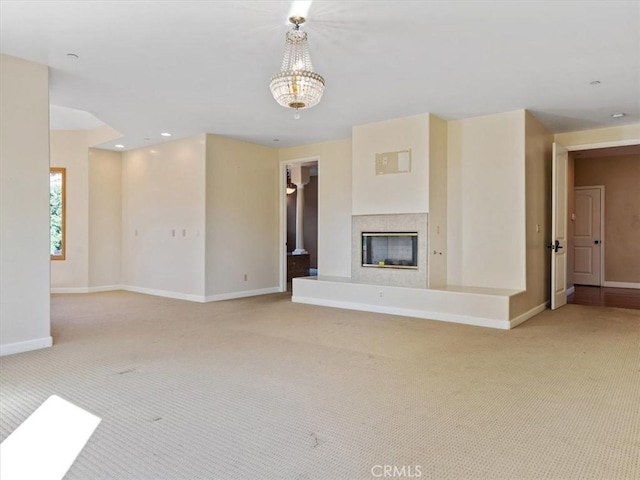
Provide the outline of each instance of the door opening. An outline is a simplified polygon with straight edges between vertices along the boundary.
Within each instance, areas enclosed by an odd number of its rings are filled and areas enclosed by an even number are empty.
[[[319,159],[313,158],[281,162],[281,173],[282,177],[281,190],[281,243],[280,268],[281,276],[280,287],[281,291],[291,290],[293,278],[317,275],[318,269],[318,198],[319,176]]]

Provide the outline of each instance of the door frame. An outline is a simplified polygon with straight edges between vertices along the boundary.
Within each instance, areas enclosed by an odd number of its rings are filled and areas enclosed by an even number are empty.
[[[594,185],[592,186],[574,186],[573,191],[577,190],[596,189],[600,189],[600,224],[599,228],[600,246],[600,282],[599,286],[604,286],[605,278],[605,253],[606,243],[604,239],[605,227],[605,185]],[[572,259],[574,263],[572,266],[572,279],[575,272],[575,255],[572,253]],[[575,234],[572,226],[572,241]],[[574,208],[575,206],[575,194],[574,196]],[[571,212],[572,217],[575,212]],[[574,185],[575,183],[575,174],[574,176]],[[574,172],[575,170],[575,162],[574,164]],[[575,285],[575,279],[574,281],[574,287]]]
[[[583,144],[562,145],[570,152],[582,150],[588,150],[611,147],[617,147],[633,145],[640,145],[640,138],[633,139],[617,140],[612,141],[602,142],[598,142]],[[567,285],[567,291],[573,289],[575,285],[572,285],[570,289]],[[567,188],[575,188],[574,185],[567,185]],[[604,278],[604,274],[603,272],[602,278]],[[574,169],[575,171],[575,164]]]
[[[303,165],[311,163],[317,163],[318,173],[318,194],[320,197],[320,181],[321,163],[319,155],[318,156],[307,157],[289,160],[281,160],[279,167],[279,262],[279,292],[286,292],[287,286],[286,278],[287,260],[286,240],[287,236],[286,206],[287,200],[286,188],[287,184],[287,176],[286,171],[288,165]],[[318,219],[320,216],[321,205],[320,198],[318,198]]]

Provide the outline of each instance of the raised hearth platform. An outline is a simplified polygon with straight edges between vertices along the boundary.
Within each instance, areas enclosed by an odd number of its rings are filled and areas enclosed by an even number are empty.
[[[515,318],[510,317],[510,307],[513,297],[524,293],[519,290],[495,289],[474,287],[448,286],[436,289],[410,288],[356,283],[345,277],[335,277],[320,276],[316,277],[295,278],[293,282],[292,302],[414,317],[501,329],[511,329],[545,309],[546,305],[542,305]]]

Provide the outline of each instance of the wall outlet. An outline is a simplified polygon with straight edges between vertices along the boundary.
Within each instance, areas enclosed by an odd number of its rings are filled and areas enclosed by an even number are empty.
[[[383,291],[380,291],[379,293],[379,297],[382,298],[383,298],[384,294],[383,295]]]
[[[244,281],[247,281],[248,279],[248,275],[246,274],[244,274]]]
[[[186,237],[186,229],[182,229],[182,236],[185,237]]]
[[[172,237],[175,237],[176,234],[175,229],[172,229]]]

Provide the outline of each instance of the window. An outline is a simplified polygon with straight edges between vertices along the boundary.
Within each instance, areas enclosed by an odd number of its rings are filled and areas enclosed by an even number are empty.
[[[50,168],[50,254],[52,260],[65,260],[65,212],[66,168]]]

